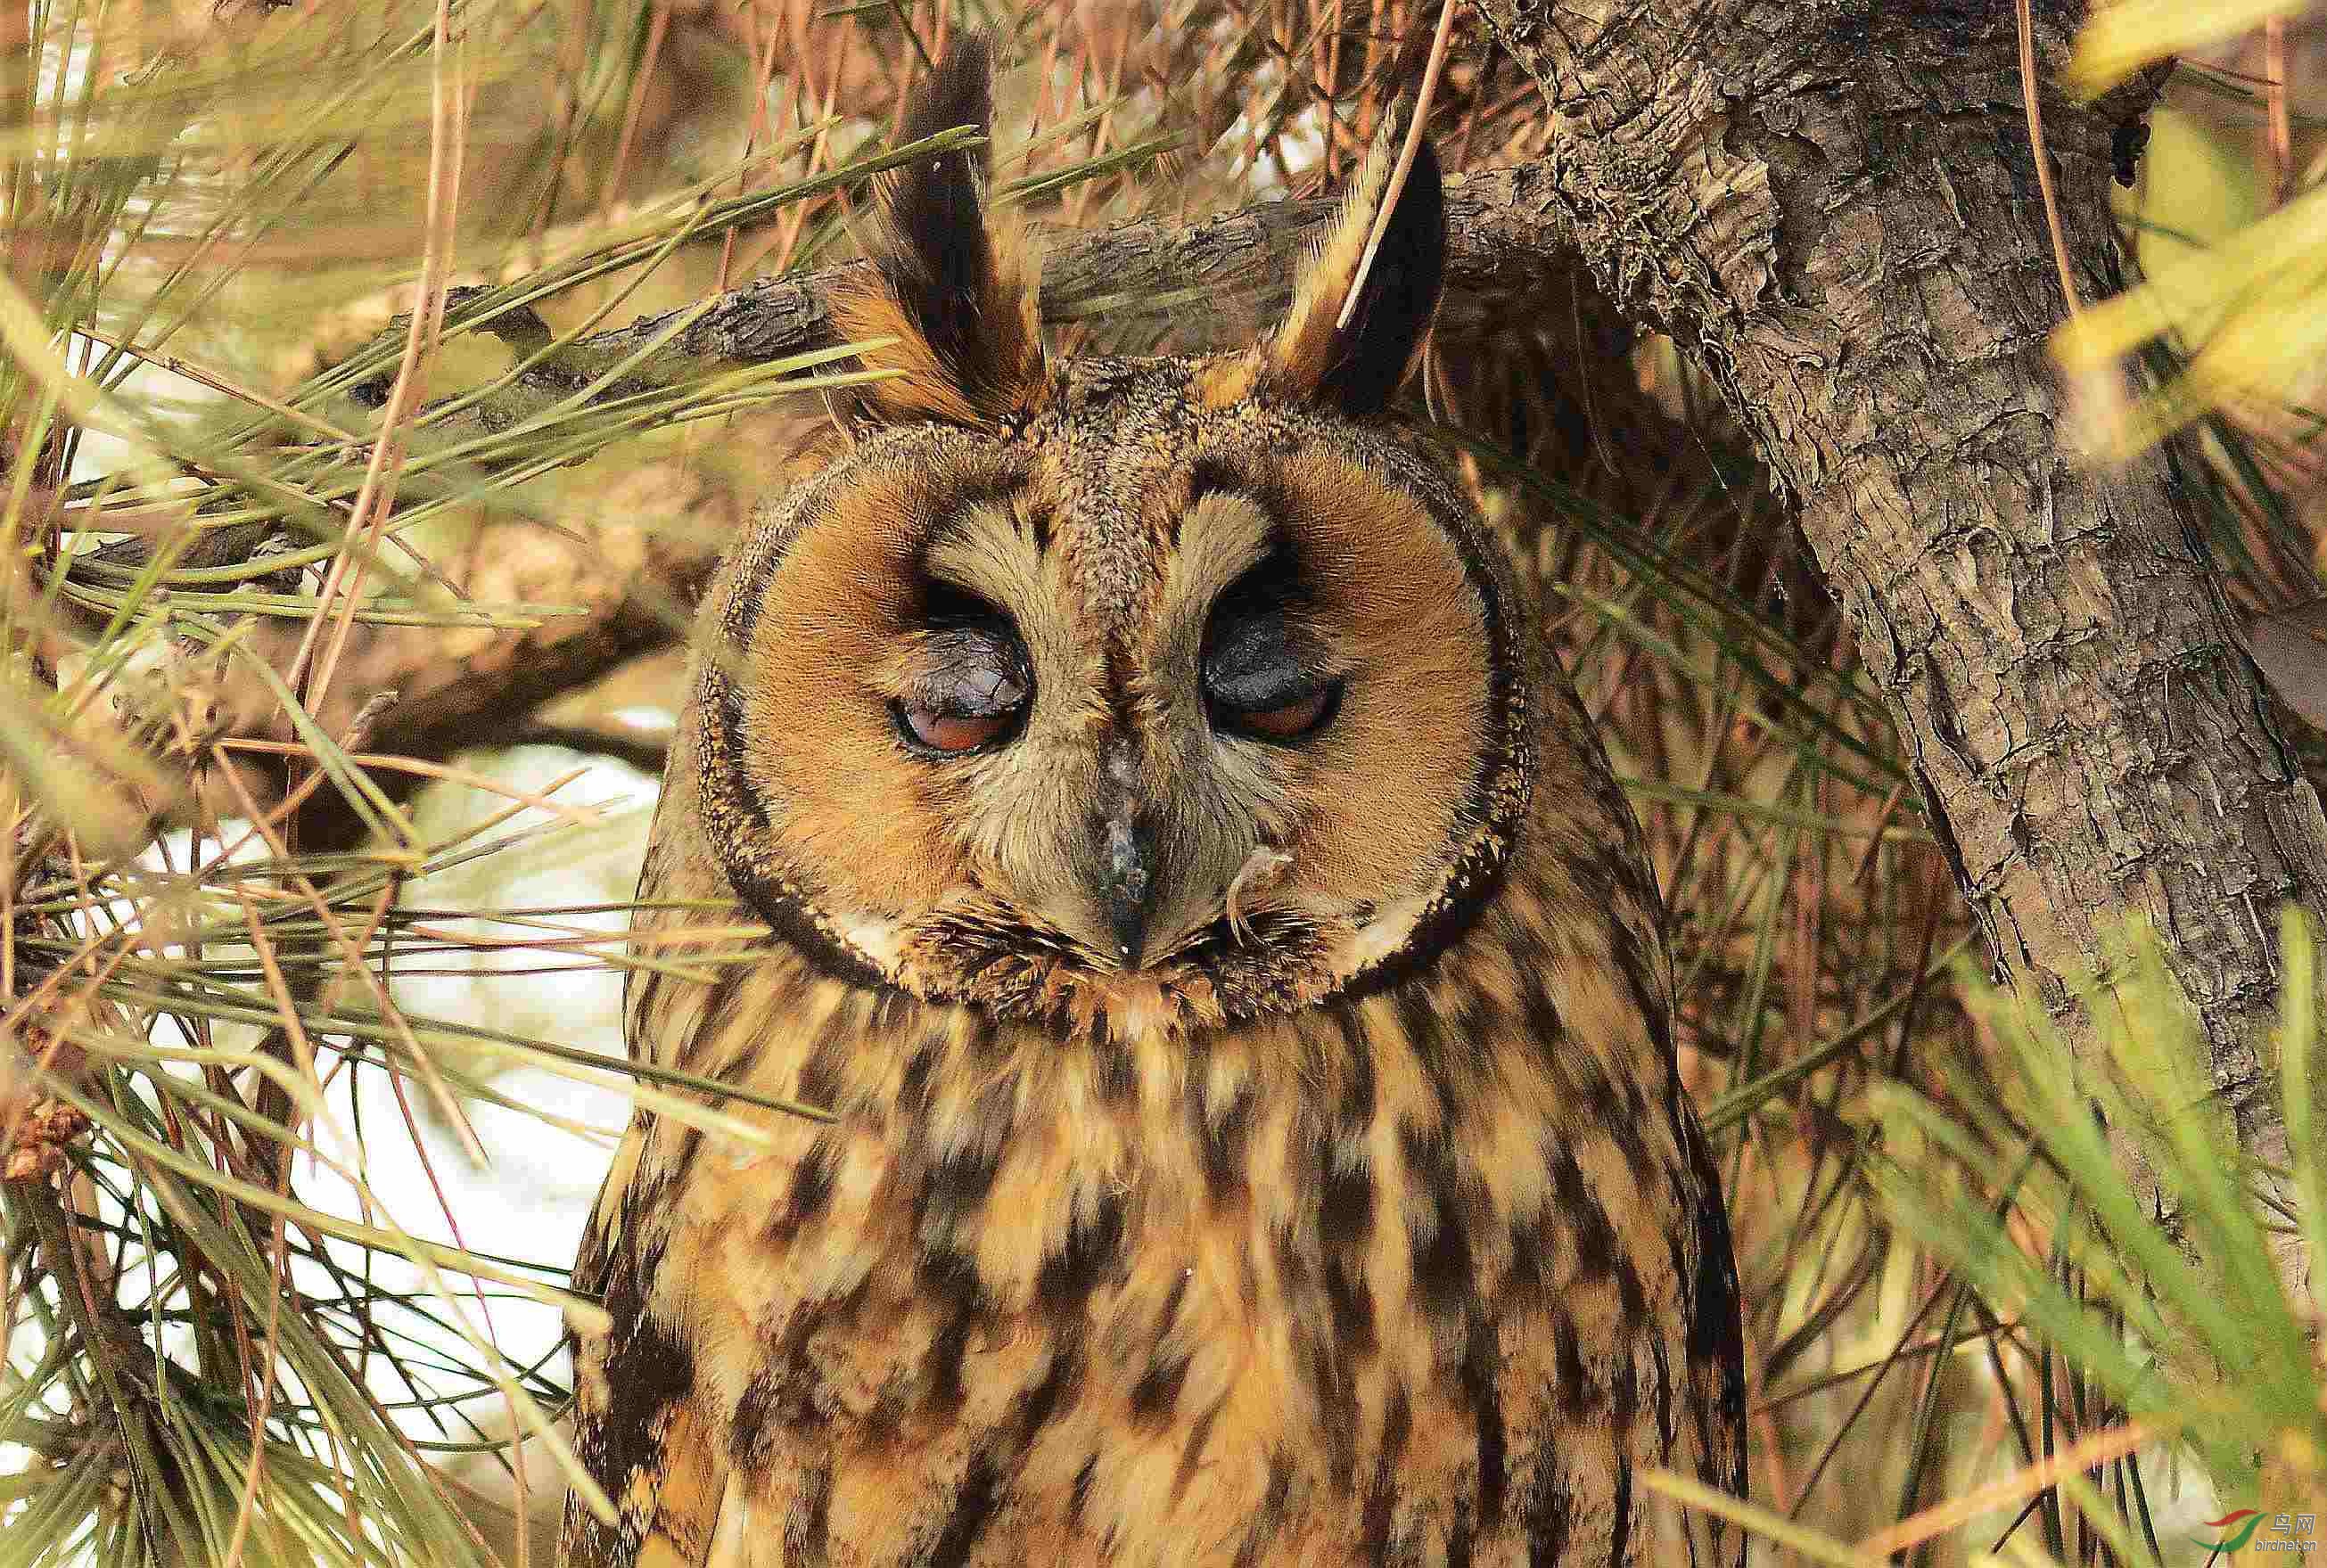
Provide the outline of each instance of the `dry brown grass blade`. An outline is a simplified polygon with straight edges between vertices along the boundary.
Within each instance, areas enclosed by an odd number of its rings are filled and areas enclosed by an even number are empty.
[[[1422,145],[1429,114],[1446,60],[1458,0],[1443,0],[1431,49],[1395,167],[1380,198],[1377,214],[1336,322],[1336,331],[1347,331],[1374,262]]]
[[[2043,205],[2058,277],[2068,312],[2072,317],[2082,310],[2082,298],[2069,259],[2051,167],[2051,154],[2043,134],[2041,84],[2038,77],[2032,0],[2014,0],[2018,40],[2020,79],[2032,154]]]
[[[436,350],[451,275],[468,108],[464,70],[466,39],[451,48],[451,0],[437,0],[432,55],[430,145],[426,221],[418,297],[378,434],[347,524],[348,536],[362,544],[340,551],[318,598],[324,611],[312,619],[285,678],[312,710],[327,695],[346,647],[366,562],[375,552],[392,509],[411,418],[418,412],[425,367]],[[332,630],[330,645],[309,676],[310,658],[327,622]]]
[[[1939,1504],[1858,1543],[1858,1550],[1871,1558],[1883,1558],[1920,1546],[1984,1516],[2022,1502],[2059,1485],[2062,1478],[2092,1470],[2135,1453],[2155,1441],[2158,1434],[2140,1423],[2129,1422],[2086,1436],[2042,1461],[2000,1480]]]
[[[2272,16],[2264,23],[2267,153],[2273,206],[2284,205],[2293,192],[2294,174],[2292,125],[2289,101],[2292,91],[2291,67],[2285,16]]]

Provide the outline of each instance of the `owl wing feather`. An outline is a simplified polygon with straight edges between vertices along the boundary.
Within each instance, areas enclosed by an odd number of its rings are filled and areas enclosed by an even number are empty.
[[[579,1498],[568,1498],[560,1559],[573,1568],[705,1568],[728,1479],[724,1448],[708,1431],[695,1389],[695,1349],[685,1328],[666,1322],[650,1310],[648,1292],[668,1231],[669,1178],[640,1180],[640,1170],[650,1163],[657,1123],[642,1115],[628,1131],[600,1195],[573,1274],[576,1290],[599,1297],[612,1321],[607,1332],[577,1342],[575,1449],[579,1459],[616,1505],[616,1521],[600,1520]]]

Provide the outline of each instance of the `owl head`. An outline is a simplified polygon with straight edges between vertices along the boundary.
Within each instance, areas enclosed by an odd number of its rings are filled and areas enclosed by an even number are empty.
[[[1485,917],[1533,787],[1538,644],[1498,545],[1439,461],[1392,433],[1382,418],[1436,307],[1444,246],[1441,174],[1426,146],[1390,199],[1396,147],[1384,138],[1301,277],[1284,322],[1246,351],[1199,358],[1046,357],[1031,268],[983,210],[984,154],[959,150],[901,171],[882,194],[882,242],[861,280],[833,301],[836,323],[880,371],[855,439],[755,519],[706,598],[685,750],[708,844],[740,896],[820,966],[864,983],[1074,1030],[1168,1031],[1299,1008],[1409,973]],[[989,63],[982,40],[958,45],[916,98],[908,135],[988,123]]]

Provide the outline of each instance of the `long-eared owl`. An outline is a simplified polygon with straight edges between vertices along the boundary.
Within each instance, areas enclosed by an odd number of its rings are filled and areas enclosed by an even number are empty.
[[[750,1092],[722,1105],[763,1134],[749,1143],[640,1111],[620,1147],[576,1265],[612,1323],[578,1346],[576,1449],[617,1508],[610,1521],[569,1500],[563,1551],[576,1566],[1532,1564],[1728,1568],[1743,1544],[1647,1489],[1651,1467],[1743,1489],[1743,1392],[1736,1275],[1715,1174],[1676,1069],[1660,905],[1638,829],[1517,574],[1444,462],[1381,418],[1436,307],[1445,244],[1442,179],[1426,146],[1400,184],[1383,140],[1273,333],[1247,351],[1199,358],[1046,357],[1027,264],[982,212],[983,154],[954,151],[894,175],[883,198],[884,244],[833,314],[879,369],[848,442],[751,522],[709,589],[640,894],[640,925],[763,924],[751,950],[691,967],[665,943],[631,975],[626,1027],[633,1057]],[[989,117],[986,47],[970,39],[934,70],[908,117],[914,136]],[[771,1097],[828,1107],[829,1124],[758,1106]]]

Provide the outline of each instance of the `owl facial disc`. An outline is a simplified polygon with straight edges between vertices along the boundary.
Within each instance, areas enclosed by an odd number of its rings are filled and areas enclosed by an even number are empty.
[[[831,302],[836,322],[888,377],[864,388],[861,438],[757,519],[710,593],[695,701],[704,812],[729,880],[782,932],[836,969],[911,992],[1074,1027],[1171,1028],[1297,1008],[1426,961],[1460,936],[1503,862],[1530,791],[1537,665],[1500,551],[1449,475],[1378,419],[1426,332],[1441,285],[1444,216],[1437,163],[1425,147],[1389,207],[1370,267],[1359,266],[1389,192],[1392,144],[1382,139],[1275,332],[1249,351],[1207,359],[1045,359],[1021,248],[982,216],[983,154],[959,150],[898,173],[883,199],[886,240],[861,285]],[[984,61],[932,83],[907,134],[985,122]]]

